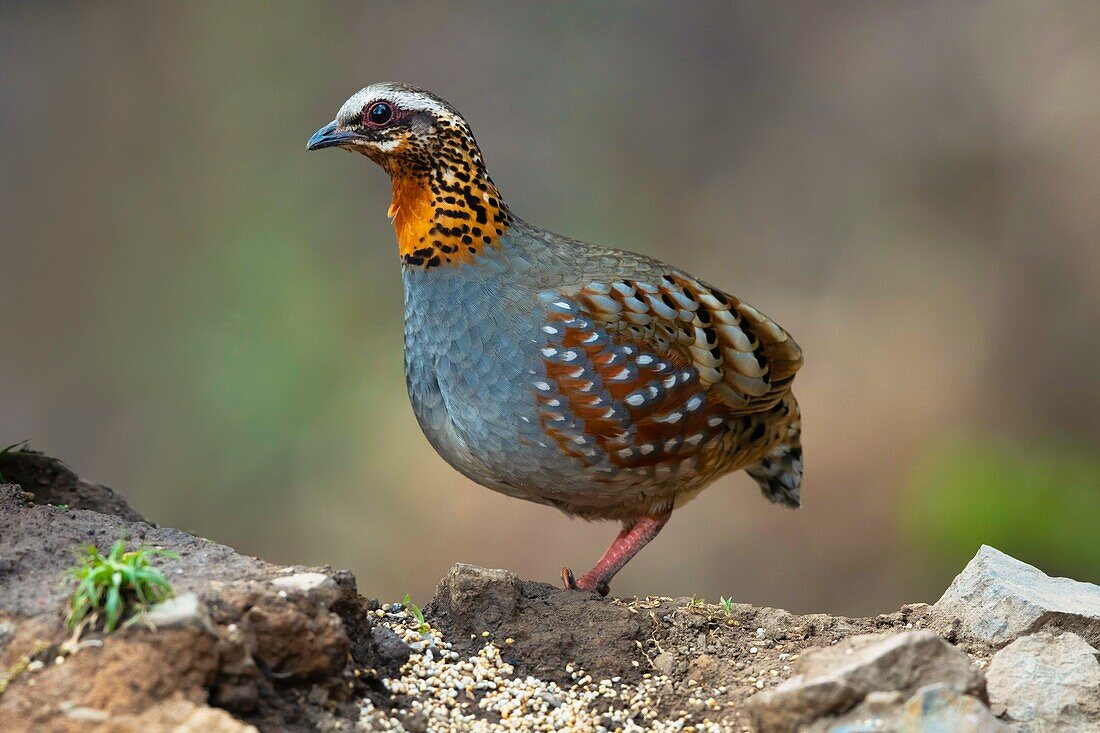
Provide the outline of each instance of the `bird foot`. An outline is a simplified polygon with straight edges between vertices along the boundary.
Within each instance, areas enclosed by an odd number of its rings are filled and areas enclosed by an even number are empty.
[[[576,580],[572,570],[567,567],[563,567],[561,574],[563,584],[566,589],[588,592],[595,592],[602,596],[607,596],[610,591],[609,584],[605,581],[601,581],[592,579],[587,575],[581,577],[580,581]]]

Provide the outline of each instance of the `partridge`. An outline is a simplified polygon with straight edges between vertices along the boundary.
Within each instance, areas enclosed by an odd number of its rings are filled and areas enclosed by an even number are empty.
[[[686,272],[643,255],[586,244],[533,226],[513,214],[491,179],[469,125],[454,107],[431,93],[403,84],[379,83],[360,90],[308,142],[308,150],[337,147],[365,155],[388,172],[392,183],[391,217],[398,243],[405,296],[405,369],[408,392],[417,419],[431,445],[453,468],[488,488],[590,520],[619,520],[623,528],[593,569],[577,579],[567,567],[561,571],[566,587],[607,595],[612,577],[660,531],[674,511],[723,474],[744,468],[771,502],[798,508],[802,470],[799,409],[790,385],[803,360],[800,348],[785,330],[752,306]]]

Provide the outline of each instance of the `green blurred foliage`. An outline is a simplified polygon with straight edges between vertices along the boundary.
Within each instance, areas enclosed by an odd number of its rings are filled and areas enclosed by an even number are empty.
[[[928,453],[914,471],[901,508],[903,525],[919,552],[926,553],[933,564],[929,570],[958,571],[982,543],[992,545],[1051,574],[1100,581],[1100,458],[1094,450],[1062,445],[1033,445],[1008,439],[972,438],[948,439]]]

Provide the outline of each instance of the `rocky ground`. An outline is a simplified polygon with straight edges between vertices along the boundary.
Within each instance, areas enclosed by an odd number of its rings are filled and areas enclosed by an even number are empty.
[[[419,620],[413,609],[361,596],[351,573],[330,568],[278,567],[196,536],[147,523],[109,489],[82,481],[59,462],[33,453],[0,454],[0,473],[10,484],[0,486],[0,731],[212,731],[495,730],[840,731],[1100,731],[1100,587],[1048,575],[985,546],[935,605],[916,604],[873,618],[855,619],[733,604],[723,607],[688,598],[605,599],[522,580],[510,572],[456,564]],[[121,536],[136,545],[165,547],[179,556],[157,560],[175,587],[176,597],[110,636],[88,631],[77,639],[62,624],[69,588],[61,581],[76,552],[91,542],[104,549]]]

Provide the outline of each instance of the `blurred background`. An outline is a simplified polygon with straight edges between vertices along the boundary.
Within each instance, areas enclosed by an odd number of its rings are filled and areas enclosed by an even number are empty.
[[[795,334],[807,357],[795,386],[804,414],[805,506],[795,513],[767,504],[744,474],[724,478],[675,516],[664,533],[615,582],[617,594],[703,595],[807,611],[870,614],[937,597],[983,542],[1055,573],[1100,582],[1100,5],[1080,2],[639,4],[635,3],[2,3],[0,11],[0,445],[23,439],[120,491],[145,515],[275,561],[350,567],[368,596],[426,599],[454,561],[474,562],[553,582],[562,564],[586,570],[617,531],[492,493],[459,476],[434,454],[419,430],[405,396],[401,355],[402,297],[385,174],[360,156],[305,152],[305,141],[354,91],[374,80],[406,81],[436,91],[466,113],[496,181],[518,215],[553,231],[670,260],[759,306]]]

